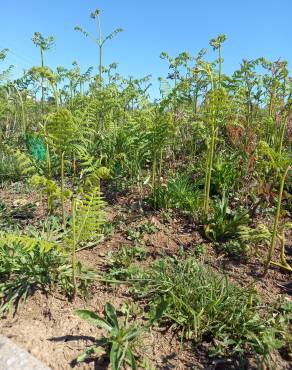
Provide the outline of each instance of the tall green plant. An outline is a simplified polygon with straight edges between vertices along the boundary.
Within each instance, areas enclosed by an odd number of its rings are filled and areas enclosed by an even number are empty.
[[[71,246],[72,252],[71,251],[72,259],[72,278],[74,290],[74,294],[76,294],[77,288],[76,274],[77,268],[77,246],[81,243],[94,238],[97,242],[102,236],[102,227],[105,221],[105,214],[104,209],[105,203],[103,200],[99,187],[90,187],[87,193],[78,195],[77,197],[73,197],[72,204],[72,221],[70,237],[67,242]]]
[[[221,87],[222,73],[222,60],[221,45],[226,39],[225,35],[219,35],[217,39],[212,39],[210,43],[214,50],[219,49],[219,69],[218,82],[211,63],[201,62],[202,66],[210,81],[210,91],[207,96],[206,105],[206,119],[210,128],[210,139],[208,143],[207,154],[205,181],[203,212],[204,216],[207,217],[209,208],[210,189],[213,166],[214,154],[218,132],[219,126],[225,117],[221,114],[226,111],[228,100],[227,91]]]
[[[101,10],[97,9],[95,11],[90,14],[90,16],[93,20],[97,20],[98,32],[98,38],[93,35],[89,33],[79,26],[74,27],[75,30],[80,32],[87,37],[88,37],[92,40],[98,45],[99,51],[99,73],[100,81],[102,80],[103,56],[103,49],[104,45],[107,41],[112,39],[119,33],[123,31],[123,29],[122,28],[118,28],[109,34],[104,38],[103,38],[102,34],[100,18],[100,11]]]
[[[272,233],[270,245],[265,265],[265,273],[267,273],[269,267],[272,262],[272,260],[278,235],[278,230],[281,213],[281,209],[283,193],[285,181],[288,175],[292,165],[292,161],[291,154],[277,152],[272,148],[265,142],[261,142],[259,146],[259,152],[262,154],[263,158],[268,158],[268,160],[263,163],[267,165],[268,169],[275,171],[275,176],[278,181],[279,185],[277,204],[274,220],[273,232]]]
[[[77,125],[75,120],[71,112],[64,108],[60,108],[57,112],[50,114],[46,122],[45,129],[48,139],[54,145],[58,152],[60,160],[60,167],[61,189],[61,196],[62,214],[64,228],[66,223],[64,199],[65,161],[65,155],[71,148],[72,143],[76,138],[77,132]]]
[[[54,37],[49,35],[46,39],[40,32],[35,32],[33,37],[32,40],[35,45],[40,49],[41,61],[41,67],[44,68],[45,66],[44,57],[44,53],[49,50],[52,49],[55,44],[54,41]],[[44,112],[44,79],[42,76],[41,91],[41,99],[42,115]]]

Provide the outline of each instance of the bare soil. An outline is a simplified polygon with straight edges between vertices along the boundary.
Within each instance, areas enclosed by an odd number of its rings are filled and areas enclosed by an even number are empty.
[[[204,263],[209,265],[216,271],[224,271],[231,280],[242,286],[254,283],[256,289],[266,302],[272,302],[284,296],[290,299],[292,290],[291,275],[277,268],[271,268],[267,277],[262,276],[263,266],[260,258],[253,255],[246,260],[228,258],[202,237],[200,226],[185,218],[177,215],[166,221],[161,212],[154,211],[142,204],[142,210],[135,193],[109,201],[107,212],[109,221],[115,224],[113,236],[108,236],[99,244],[89,249],[85,249],[78,253],[80,261],[86,265],[102,271],[106,268],[106,256],[111,251],[117,250],[120,246],[131,243],[127,238],[126,231],[148,220],[156,225],[157,231],[151,234],[143,233],[143,241],[151,261],[161,256],[176,254],[181,248],[190,253],[200,244],[204,244],[208,250],[200,257]],[[78,296],[73,303],[69,301],[65,297],[57,293],[46,295],[37,291],[25,304],[21,305],[15,314],[2,317],[0,323],[0,332],[8,337],[53,369],[108,369],[108,359],[104,358],[84,364],[76,364],[74,360],[83,349],[102,333],[102,332],[77,317],[73,311],[78,308],[85,308],[101,313],[106,302],[111,302],[118,310],[126,302],[132,302],[126,286],[112,287],[96,282],[93,287],[92,295],[86,302]],[[195,347],[190,343],[181,344],[179,337],[170,331],[154,328],[150,333],[146,334],[139,350],[153,365],[155,369],[238,369],[237,364],[230,359],[209,359],[203,346]],[[31,218],[19,221],[23,227],[28,224],[40,225],[46,216],[45,203],[37,192],[31,192],[18,184],[0,189],[0,199],[13,208],[20,202],[38,205]],[[276,369],[291,369],[289,361],[275,353]],[[291,260],[291,239],[287,238],[287,255]],[[251,358],[247,369],[256,369]]]

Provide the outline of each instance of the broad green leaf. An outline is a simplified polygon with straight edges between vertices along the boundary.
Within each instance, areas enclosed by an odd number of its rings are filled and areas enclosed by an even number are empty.
[[[95,313],[91,311],[87,310],[76,310],[75,313],[76,315],[85,320],[99,327],[106,329],[107,331],[111,331],[112,329],[112,328],[108,322],[99,316]]]
[[[117,329],[119,328],[119,326],[117,318],[116,311],[114,307],[114,306],[109,303],[106,303],[105,308],[105,310],[106,316],[108,320],[113,327]]]

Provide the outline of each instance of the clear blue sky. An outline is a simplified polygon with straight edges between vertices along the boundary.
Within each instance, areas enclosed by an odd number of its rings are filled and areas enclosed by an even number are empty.
[[[23,69],[39,63],[38,49],[31,43],[31,37],[35,31],[55,36],[57,46],[46,54],[46,63],[52,67],[62,65],[69,67],[73,60],[77,60],[84,69],[92,65],[97,68],[98,60],[96,47],[91,41],[72,29],[77,24],[92,32],[96,31],[95,24],[88,14],[96,8],[102,9],[102,26],[104,34],[118,27],[122,27],[125,31],[105,46],[104,63],[108,64],[114,61],[119,62],[119,72],[124,75],[132,75],[136,77],[152,74],[154,84],[158,76],[166,76],[168,69],[165,61],[159,59],[160,51],[166,51],[175,56],[180,52],[187,51],[195,55],[199,49],[208,46],[209,39],[223,32],[229,37],[224,47],[224,69],[228,74],[237,68],[242,58],[253,58],[264,56],[271,60],[285,59],[292,63],[292,0],[179,0],[147,0],[143,1],[133,0],[4,0],[1,5],[0,40],[0,49],[7,47],[11,50],[6,64],[14,64],[16,77]]]

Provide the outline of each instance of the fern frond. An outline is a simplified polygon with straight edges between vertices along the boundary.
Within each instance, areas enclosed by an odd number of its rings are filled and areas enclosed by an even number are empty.
[[[54,113],[49,115],[46,123],[45,130],[48,136],[56,147],[62,150],[66,149],[70,146],[71,142],[75,139],[78,132],[76,123],[72,114],[69,110],[63,108]]]
[[[36,248],[39,247],[41,251],[46,253],[47,252],[53,249],[57,249],[57,250],[61,251],[61,249],[60,245],[56,244],[56,243],[40,239],[28,237],[27,236],[12,234],[3,234],[5,235],[0,235],[0,247],[2,247],[6,245],[13,247],[13,245],[17,244],[21,244],[24,250],[29,251],[27,252],[31,251]]]
[[[267,243],[270,241],[271,237],[271,233],[267,226],[263,224],[259,224],[256,228],[251,228],[247,226],[240,226],[239,229],[239,237],[242,241],[250,243]]]
[[[95,158],[88,153],[86,149],[80,147],[78,151],[78,158],[80,162],[81,172],[80,178],[86,177],[86,181],[85,182],[87,186],[93,187],[97,187],[99,184],[99,180],[102,178],[108,177],[110,172],[111,171],[107,168],[101,165],[101,164],[103,157],[98,159]]]
[[[12,148],[8,146],[5,146],[4,149],[8,154],[14,158],[17,164],[18,171],[19,171],[22,176],[28,176],[36,172],[36,169],[34,164],[30,157],[25,153],[22,151],[18,149]]]
[[[105,214],[104,210],[105,206],[105,202],[102,197],[102,195],[99,188],[93,188],[89,194],[85,194],[83,200],[77,203],[76,216],[76,223],[75,227],[76,233],[75,238],[76,244],[85,241],[92,239],[100,239],[102,236],[102,227],[105,222]]]

